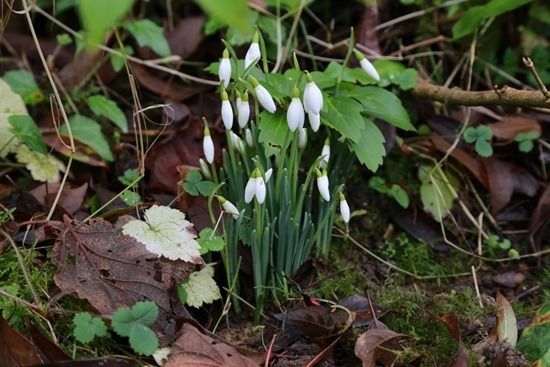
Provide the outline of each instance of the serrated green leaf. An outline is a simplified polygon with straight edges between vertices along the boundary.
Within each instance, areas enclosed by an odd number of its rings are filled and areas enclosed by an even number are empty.
[[[258,138],[260,143],[268,143],[272,145],[280,146],[280,147],[284,145],[287,138],[287,135],[290,136],[290,132],[286,121],[286,117],[284,113],[279,111],[273,114],[263,110],[260,115],[260,122],[258,126],[260,132]]]
[[[146,356],[150,356],[158,349],[159,345],[158,339],[155,333],[148,327],[142,324],[136,324],[131,328],[129,336],[129,341],[130,345],[135,352]]]
[[[73,318],[73,334],[77,341],[84,343],[88,343],[97,337],[107,336],[107,328],[103,320],[97,317],[92,317],[89,313],[85,312],[81,312],[76,314]]]
[[[195,0],[203,9],[207,13],[212,17],[229,26],[237,29],[244,34],[253,34],[253,29],[252,24],[250,21],[252,15],[247,3],[245,0],[222,1],[214,0]]]
[[[148,47],[160,56],[163,57],[167,57],[171,55],[171,51],[162,28],[150,20],[148,19],[142,19],[138,20],[126,21],[123,26],[127,31],[131,33],[141,47]]]
[[[134,168],[129,169],[125,170],[123,175],[118,177],[118,180],[123,184],[127,186],[129,186],[136,183],[140,176],[138,169]]]
[[[541,134],[539,131],[528,131],[526,132],[522,132],[517,134],[514,139],[517,142],[521,142],[529,140],[534,140],[540,138]]]
[[[111,318],[113,330],[121,336],[129,336],[133,326],[138,324],[145,325],[149,325],[155,322],[159,313],[157,305],[150,301],[144,301],[140,302],[137,302],[131,309],[126,307],[121,308],[116,311]]]
[[[85,33],[86,42],[90,45],[95,44],[103,44],[106,32],[116,24],[131,8],[133,4],[133,0],[81,0],[77,2],[80,17]]]
[[[477,131],[475,127],[468,127],[465,131],[463,136],[464,136],[465,141],[470,144],[475,142],[478,138],[478,136]]]
[[[414,131],[415,127],[411,123],[409,115],[402,105],[398,97],[394,94],[382,88],[369,86],[353,88],[347,95],[348,97],[352,97],[359,101],[363,107],[363,112],[375,117],[379,118],[393,125],[406,131]]]
[[[394,184],[391,189],[391,194],[394,199],[398,202],[398,204],[404,208],[408,208],[409,204],[409,198],[408,194],[401,186]]]
[[[478,154],[479,155],[486,158],[491,156],[493,153],[493,149],[491,145],[487,140],[483,140],[479,138],[476,141],[475,145],[475,149]]]
[[[128,130],[128,125],[126,117],[121,109],[117,105],[115,102],[109,99],[102,95],[95,95],[87,98],[86,101],[87,104],[94,114],[107,118],[120,128],[125,134]]]
[[[30,149],[35,152],[45,154],[49,153],[43,139],[42,135],[38,127],[32,118],[28,115],[11,115],[8,119],[11,126],[10,130],[13,135],[22,142]]]
[[[477,133],[478,139],[488,140],[492,139],[493,135],[492,129],[489,126],[485,125],[481,125],[477,127]]]
[[[213,280],[214,272],[213,266],[209,265],[200,270],[189,275],[189,278],[179,286],[183,287],[186,293],[186,304],[192,307],[201,307],[204,303],[209,304],[216,300],[221,299],[221,293],[214,279]]]
[[[337,97],[333,98],[327,98],[326,102],[327,108],[328,106],[326,113],[321,111],[321,121],[328,126],[336,130],[343,136],[355,143],[357,143],[362,137],[361,133],[365,126],[364,118],[361,116],[362,108],[361,104],[354,100],[346,97]]]
[[[519,150],[524,153],[526,153],[530,152],[534,148],[534,144],[532,140],[524,140],[526,141],[521,141],[518,145]]]
[[[122,193],[120,197],[123,202],[127,205],[130,206],[134,206],[138,205],[142,203],[141,198],[139,194],[133,191],[127,190]]]
[[[223,238],[216,233],[214,231],[212,228],[204,228],[199,234],[198,242],[201,247],[200,249],[201,255],[213,251],[221,251],[225,246],[225,242]]]
[[[44,100],[44,96],[37,84],[32,74],[26,70],[21,69],[19,70],[13,70],[5,73],[2,78],[11,88],[13,91],[21,96],[25,104],[32,105],[40,103]]]
[[[364,117],[365,126],[361,133],[359,140],[355,143],[352,143],[352,148],[360,162],[366,166],[371,171],[375,172],[382,163],[386,152],[384,146],[385,138],[376,125],[371,121],[365,118]]]
[[[92,148],[100,157],[106,161],[113,161],[114,158],[106,138],[101,131],[101,126],[95,121],[87,117],[80,115],[74,115],[69,118],[69,121],[73,137]],[[67,126],[63,125],[60,130],[62,135],[68,135]]]

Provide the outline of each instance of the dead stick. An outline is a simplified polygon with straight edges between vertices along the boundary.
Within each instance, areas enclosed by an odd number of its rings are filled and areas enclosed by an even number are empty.
[[[529,69],[536,81],[538,85],[541,92],[548,98],[550,97],[550,94],[547,89],[545,85],[540,77],[532,60],[528,57],[523,57],[522,61],[523,61],[524,65]]]

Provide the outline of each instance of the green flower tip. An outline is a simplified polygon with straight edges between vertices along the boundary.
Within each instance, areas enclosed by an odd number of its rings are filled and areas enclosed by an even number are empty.
[[[254,77],[250,76],[248,78],[250,82],[253,86],[255,89],[258,85],[259,87],[259,83]]]
[[[293,93],[293,98],[300,98],[300,92],[297,86],[294,86]]]
[[[260,32],[256,31],[253,36],[252,42],[254,43],[258,43],[259,41],[259,33]]]
[[[363,60],[365,58],[363,54],[359,50],[355,49],[353,50],[356,57],[359,61]]]
[[[241,97],[241,95],[239,91],[237,90],[235,90],[235,93],[236,99],[240,99]]]
[[[308,71],[305,71],[306,77],[307,82],[309,83],[313,82],[313,79],[311,75]]]
[[[316,168],[315,170],[316,174],[316,175],[318,178],[323,176],[323,174],[320,170]]]
[[[228,48],[224,49],[223,53],[222,54],[222,58],[227,59],[229,58],[229,53],[227,49]]]
[[[222,101],[227,101],[229,99],[228,96],[227,91],[226,93],[225,89],[222,89],[221,93],[221,97]]]
[[[325,140],[324,145],[330,146],[330,139],[328,136]]]
[[[222,196],[216,195],[216,197],[220,203],[221,204],[223,205],[227,200]]]
[[[204,127],[205,125],[204,132],[204,136],[210,136],[210,132],[208,126],[208,122],[206,118],[204,117],[203,116]]]
[[[344,195],[341,191],[339,194],[339,197],[340,201],[344,201],[346,200]]]
[[[248,102],[249,99],[248,92],[245,90],[242,95],[242,101]]]
[[[259,169],[260,168],[255,168],[251,175],[251,178],[257,178],[262,177],[262,175]]]

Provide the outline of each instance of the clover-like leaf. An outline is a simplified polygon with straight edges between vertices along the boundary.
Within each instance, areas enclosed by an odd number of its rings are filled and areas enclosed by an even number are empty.
[[[97,317],[93,317],[87,312],[81,312],[76,314],[73,318],[73,334],[76,339],[77,340],[82,343],[89,343],[97,337],[107,336],[107,328],[103,320]]]
[[[158,347],[158,340],[155,334],[147,325],[153,324],[158,317],[159,311],[155,303],[148,301],[143,302],[137,302],[131,309],[126,307],[118,309],[112,316],[112,326],[114,331],[121,336],[129,337],[130,345],[135,352],[145,355],[151,355]]]
[[[200,249],[201,255],[212,251],[221,251],[225,247],[225,243],[224,239],[220,236],[211,228],[204,228],[199,234],[198,242],[199,242],[201,248]]]
[[[475,149],[478,154],[482,157],[486,158],[492,156],[493,152],[493,149],[491,145],[487,140],[479,139],[475,141]]]
[[[221,293],[214,279],[213,280],[214,272],[213,266],[209,265],[200,270],[191,274],[186,281],[179,286],[180,299],[188,305],[197,308],[203,305],[204,303],[209,304],[216,300],[221,299]]]
[[[123,192],[120,196],[121,199],[126,205],[131,206],[135,206],[142,203],[140,195],[138,193],[128,190]]]
[[[140,176],[139,170],[135,168],[131,168],[124,171],[123,175],[118,177],[118,180],[123,184],[127,186],[133,185],[134,184],[139,180]]]
[[[185,178],[186,182],[183,183],[183,187],[186,192],[193,196],[198,196],[199,194],[204,196],[208,196],[212,194],[216,187],[215,183],[207,180],[203,181],[201,173],[197,170],[192,170],[187,173]]]
[[[185,219],[185,214],[178,210],[163,206],[154,205],[144,212],[144,221],[135,219],[129,222],[123,226],[123,233],[132,237],[145,245],[148,251],[165,257],[172,260],[180,259],[187,262],[198,263],[202,262],[200,255],[200,244],[195,240],[196,235],[192,229],[193,225]]]

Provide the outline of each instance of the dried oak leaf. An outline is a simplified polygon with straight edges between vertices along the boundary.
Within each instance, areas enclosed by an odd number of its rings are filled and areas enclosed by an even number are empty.
[[[231,346],[202,333],[195,327],[187,323],[181,328],[181,334],[173,345],[170,353],[164,367],[195,367],[206,366],[213,367],[217,366],[222,367],[257,367],[258,365],[250,359],[244,356]]]
[[[121,227],[134,217],[121,216],[115,225],[101,219],[95,219],[85,223],[80,223],[64,218],[64,222],[51,222],[49,231],[55,231],[57,237],[53,250],[53,259],[58,268],[53,280],[64,293],[76,293],[80,298],[85,299],[102,315],[109,315],[122,307],[130,307],[139,301],[148,300],[155,302],[159,309],[159,316],[152,329],[156,331],[162,343],[175,334],[176,318],[185,315],[185,309],[177,302],[172,302],[173,286],[186,277],[194,270],[194,265],[180,261],[169,261],[149,252],[145,246],[131,237],[122,234]]]

